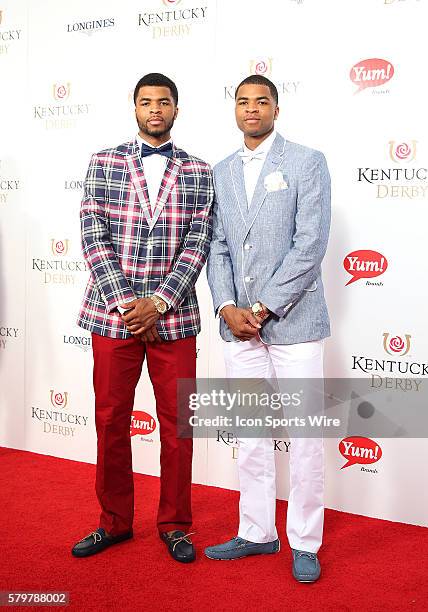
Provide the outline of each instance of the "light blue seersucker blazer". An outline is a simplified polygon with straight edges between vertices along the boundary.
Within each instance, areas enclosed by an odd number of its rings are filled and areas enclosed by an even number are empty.
[[[258,300],[264,303],[272,313],[260,332],[261,339],[267,344],[293,344],[322,339],[330,335],[330,326],[321,277],[321,263],[327,247],[330,223],[330,177],[325,158],[321,152],[287,141],[278,133],[265,159],[249,208],[247,202],[241,156],[236,152],[216,165],[214,169],[215,194],[213,237],[211,242],[207,271],[215,312],[221,304],[233,299],[239,307],[248,307]],[[220,334],[225,341],[236,340],[222,318],[220,321]]]

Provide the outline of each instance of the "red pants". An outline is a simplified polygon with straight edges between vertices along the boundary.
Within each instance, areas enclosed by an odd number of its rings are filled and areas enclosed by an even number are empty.
[[[196,378],[196,336],[162,343],[144,343],[134,337],[129,339],[116,339],[92,334],[94,363],[95,417],[98,441],[97,450],[96,492],[102,510],[99,525],[112,535],[117,535],[130,530],[133,524],[134,504],[134,492],[130,432],[131,413],[133,409],[135,389],[140,377],[143,363],[146,354],[149,375],[153,386],[160,429],[160,479],[161,487],[157,523],[159,532],[179,529],[185,531],[191,526],[191,495],[192,439],[177,439],[176,423],[177,411],[177,378]]]

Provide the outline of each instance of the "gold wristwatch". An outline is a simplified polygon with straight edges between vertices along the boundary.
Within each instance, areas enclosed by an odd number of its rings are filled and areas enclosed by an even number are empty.
[[[261,302],[256,302],[251,306],[251,310],[255,316],[263,320],[267,318],[269,314],[267,310]]]
[[[153,302],[157,311],[161,314],[165,314],[168,308],[168,306],[164,300],[159,297],[155,295],[150,296],[150,298]]]

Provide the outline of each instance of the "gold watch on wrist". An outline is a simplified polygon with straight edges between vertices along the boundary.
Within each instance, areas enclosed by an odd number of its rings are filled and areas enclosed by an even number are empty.
[[[252,312],[255,316],[263,321],[265,319],[269,316],[269,313],[265,307],[261,302],[257,301],[251,306],[251,310]]]
[[[157,311],[161,314],[165,314],[168,308],[168,306],[165,301],[158,296],[154,295],[150,296],[150,298],[153,302]]]

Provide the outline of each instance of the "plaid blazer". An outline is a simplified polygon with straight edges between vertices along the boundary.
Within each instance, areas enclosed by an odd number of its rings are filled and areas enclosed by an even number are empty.
[[[168,158],[156,203],[151,206],[138,144],[135,140],[93,155],[87,173],[80,213],[83,255],[91,271],[77,323],[83,328],[100,335],[123,339],[131,337],[117,309],[118,304],[157,293],[170,304],[170,309],[156,322],[159,334],[165,341],[196,335],[200,330],[200,317],[195,288],[196,281],[208,255],[212,226],[211,209],[214,193],[210,166],[173,145],[173,156]]]

